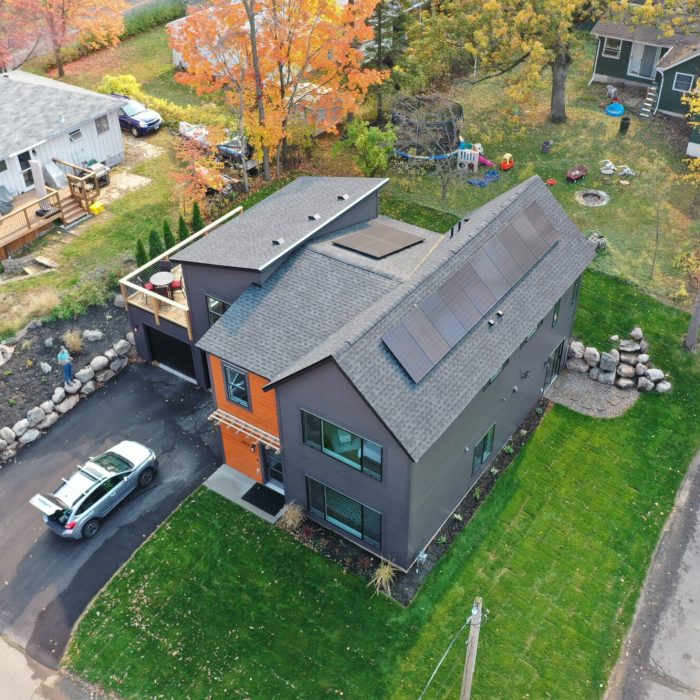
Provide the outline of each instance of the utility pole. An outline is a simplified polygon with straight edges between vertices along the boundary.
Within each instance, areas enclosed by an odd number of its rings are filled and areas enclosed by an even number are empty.
[[[483,602],[481,597],[477,596],[474,601],[471,617],[469,638],[468,638],[460,700],[470,700],[471,689],[475,666],[480,629],[482,618],[482,606]]]

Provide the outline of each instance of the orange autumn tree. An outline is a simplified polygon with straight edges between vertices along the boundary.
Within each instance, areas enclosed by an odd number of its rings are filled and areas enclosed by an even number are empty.
[[[383,72],[362,67],[363,55],[360,45],[372,38],[372,29],[367,23],[378,0],[358,0],[343,7],[335,0],[212,0],[207,8],[195,10],[171,36],[172,46],[182,54],[188,72],[179,79],[202,91],[222,91],[229,105],[239,105],[245,130],[251,142],[262,155],[264,178],[270,178],[270,154],[278,153],[290,134],[295,121],[304,120],[317,132],[330,131],[363,99],[370,85],[381,81],[385,76]]]
[[[117,44],[124,27],[123,14],[129,6],[122,0],[12,0],[22,13],[34,18],[37,30],[48,40],[54,57],[59,76],[63,76],[64,72],[61,49],[75,40],[79,40],[92,49]]]
[[[0,0],[0,71],[15,69],[24,63],[33,53],[39,45],[40,36],[36,29],[36,23],[31,15],[15,0]]]

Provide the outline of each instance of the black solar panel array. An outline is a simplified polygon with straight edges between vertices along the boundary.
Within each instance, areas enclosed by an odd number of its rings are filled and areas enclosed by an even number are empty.
[[[497,304],[560,239],[560,235],[537,202],[526,207],[483,246],[470,256],[469,260],[443,283],[440,288],[409,313],[382,337],[384,342],[416,384]]]
[[[382,258],[422,242],[424,238],[384,224],[375,224],[368,228],[342,236],[334,241],[335,245],[355,251],[376,259]]]

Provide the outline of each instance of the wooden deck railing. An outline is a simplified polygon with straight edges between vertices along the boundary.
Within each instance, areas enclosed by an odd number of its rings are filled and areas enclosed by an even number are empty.
[[[187,329],[188,339],[193,340],[191,320],[186,293],[176,293],[179,301],[145,289],[143,283],[148,281],[149,277],[160,269],[160,262],[164,260],[169,261],[172,255],[190,245],[210,232],[221,224],[239,214],[243,208],[239,206],[150,261],[119,280],[122,295],[127,309],[131,305],[149,312],[155,316],[156,325],[160,325],[161,319],[168,320]],[[176,277],[181,276],[181,268],[178,264],[172,271]]]
[[[37,198],[15,209],[6,215],[0,218],[0,247],[4,247],[16,240],[32,232],[45,227],[49,223],[60,218],[62,214],[59,192],[46,186],[47,196],[42,198]],[[45,212],[41,216],[39,212]]]
[[[90,169],[55,158],[53,160],[63,171],[66,175],[71,194],[81,205],[85,210],[99,197],[99,182],[97,174]]]

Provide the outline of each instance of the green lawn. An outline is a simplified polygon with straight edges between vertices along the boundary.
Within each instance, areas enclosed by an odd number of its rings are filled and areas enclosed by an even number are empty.
[[[552,192],[584,233],[599,232],[609,239],[609,254],[598,258],[594,265],[595,269],[631,280],[641,288],[666,298],[674,298],[686,276],[673,265],[680,254],[697,249],[700,236],[700,219],[692,213],[693,200],[698,197],[698,190],[678,178],[687,170],[682,160],[684,150],[667,122],[656,119],[644,121],[633,112],[631,128],[626,137],[619,136],[619,120],[606,116],[598,106],[605,94],[604,85],[588,85],[592,71],[595,40],[582,37],[576,51],[568,85],[568,122],[560,126],[547,122],[549,95],[545,89],[536,96],[536,103],[516,120],[512,120],[512,110],[504,115],[503,81],[487,81],[476,86],[456,85],[451,97],[463,104],[465,117],[464,139],[482,143],[487,156],[498,164],[503,153],[512,152],[516,165],[513,171],[501,175],[500,181],[485,188],[471,186],[463,179],[453,186],[446,201],[441,202],[439,185],[434,177],[409,178],[399,170],[393,173],[389,191],[408,202],[418,202],[463,215],[532,175],[559,180]],[[588,164],[591,173],[582,186],[603,189],[611,195],[611,203],[601,208],[582,207],[573,199],[579,185],[565,183],[566,170],[577,163]],[[639,174],[626,189],[618,184],[619,178],[602,176],[598,170],[603,159],[609,159],[618,165],[628,164]],[[658,258],[653,280],[650,275],[656,235],[656,206],[659,199],[661,232]],[[548,155],[541,152],[541,142],[552,139],[556,144]]]
[[[407,610],[383,597],[373,597],[362,581],[206,489],[196,492],[133,558],[98,597],[78,627],[67,656],[68,668],[128,698],[286,697],[416,698],[453,634],[462,625],[475,595],[481,595],[491,615],[482,630],[473,697],[478,698],[600,698],[633,611],[648,563],[685,470],[700,440],[697,406],[700,399],[700,370],[697,359],[681,350],[680,341],[688,320],[685,314],[657,302],[616,279],[590,271],[583,286],[577,325],[579,335],[605,348],[607,335],[641,324],[651,342],[654,361],[678,377],[672,394],[643,396],[623,418],[601,422],[555,406],[501,479]],[[461,680],[464,644],[455,644],[427,697],[457,697]]]

